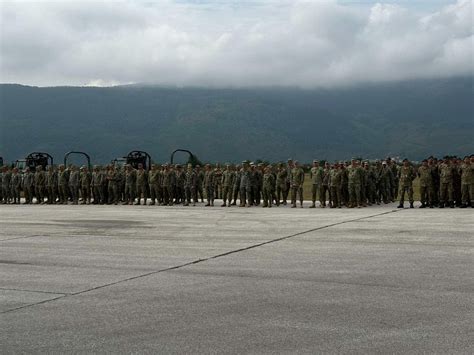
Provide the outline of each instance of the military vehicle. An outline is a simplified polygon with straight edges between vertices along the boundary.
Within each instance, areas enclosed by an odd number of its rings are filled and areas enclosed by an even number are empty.
[[[170,162],[172,165],[174,162],[174,158],[175,154],[179,152],[183,152],[188,154],[188,163],[190,163],[194,166],[193,167],[198,164],[199,164],[199,160],[197,158],[191,151],[184,149],[176,149],[171,153]]]
[[[37,166],[42,166],[44,170],[48,165],[51,166],[53,165],[53,158],[50,154],[42,152],[33,152],[28,155],[25,159],[16,160],[14,165],[21,171],[27,167],[31,169],[30,170],[34,171]]]
[[[66,153],[64,157],[64,165],[67,166],[68,164],[68,158],[72,155],[80,155],[84,157],[87,161],[87,165],[89,170],[91,170],[91,162],[90,157],[87,153],[79,151],[71,151],[67,153]]]

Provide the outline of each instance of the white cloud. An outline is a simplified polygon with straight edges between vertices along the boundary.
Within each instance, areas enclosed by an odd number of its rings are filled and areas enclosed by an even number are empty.
[[[173,85],[237,86],[276,85],[310,87],[345,85],[369,81],[379,81],[473,74],[473,8],[471,0],[460,0],[430,13],[419,13],[406,5],[375,3],[368,7],[329,1],[210,2],[203,4],[167,1],[150,3],[138,2],[9,2],[0,4],[1,16],[0,50],[1,62],[0,81],[40,85],[112,85],[121,83],[142,82]]]

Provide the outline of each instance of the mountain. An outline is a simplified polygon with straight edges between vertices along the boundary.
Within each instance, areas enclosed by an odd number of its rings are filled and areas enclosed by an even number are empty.
[[[347,159],[354,155],[370,158],[393,156],[405,156],[417,160],[429,155],[457,154],[461,155],[474,153],[474,134],[473,77],[448,79],[428,80],[366,85],[357,87],[307,90],[292,88],[209,89],[205,88],[170,88],[134,85],[105,88],[89,87],[31,87],[13,84],[0,84],[0,154],[7,162],[19,159],[34,151],[45,151],[54,156],[56,162],[60,162],[67,151],[76,150],[88,152],[95,163],[103,163],[125,155],[132,150],[144,150],[150,153],[155,161],[168,161],[171,151],[177,148],[189,149],[203,161],[228,161],[237,162],[243,159],[277,161],[292,158],[307,162],[313,159]]]

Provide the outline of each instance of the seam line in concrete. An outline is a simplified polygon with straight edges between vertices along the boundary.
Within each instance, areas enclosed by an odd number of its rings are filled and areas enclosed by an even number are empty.
[[[9,238],[5,239],[1,239],[0,242],[15,240],[20,239],[24,239],[38,237],[47,237],[47,235],[34,235],[30,236],[24,236]]]
[[[3,314],[43,304],[63,298],[79,295],[100,289],[152,275],[174,270],[200,263],[210,260],[219,258],[241,252],[257,248],[266,245],[292,238],[316,231],[344,224],[393,213],[400,211],[401,210],[392,210],[376,214],[343,221],[327,225],[314,228],[282,237],[255,244],[216,255],[201,259],[196,260],[182,264],[138,275],[106,284],[101,285],[84,290],[64,295],[51,299],[23,306],[0,312],[0,314]]]
[[[68,295],[68,293],[60,292],[45,291],[37,290],[20,289],[12,288],[8,288],[0,287],[0,290],[7,291],[28,292],[31,293],[54,294],[52,295]]]

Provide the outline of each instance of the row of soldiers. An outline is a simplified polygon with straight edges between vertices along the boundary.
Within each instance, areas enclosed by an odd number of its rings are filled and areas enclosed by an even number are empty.
[[[292,207],[303,206],[303,186],[307,175],[299,162],[289,159],[286,164],[256,164],[246,161],[239,165],[226,164],[223,168],[206,164],[203,169],[198,164],[197,167],[166,164],[154,164],[148,172],[140,163],[136,169],[129,165],[123,167],[111,165],[105,167],[95,166],[91,171],[85,166],[80,167],[59,165],[58,169],[48,165],[45,171],[40,165],[33,172],[27,167],[23,173],[16,168],[3,167],[0,176],[0,200],[4,203],[20,203],[20,195],[23,190],[26,204],[35,203],[62,204],[73,203],[92,204],[146,204],[150,198],[150,205],[196,204],[199,200],[207,200],[206,206],[214,206],[214,199],[219,198],[223,200],[222,206],[232,206],[238,203],[240,207],[286,205],[289,199]],[[421,207],[461,207],[474,206],[474,155],[462,159],[447,157],[441,160],[431,157],[415,168],[406,158],[401,166],[389,159],[372,163],[354,158],[346,162],[324,163],[314,160],[309,171],[312,208],[318,203],[321,208],[363,207],[375,204],[388,203],[400,199],[399,208],[404,207],[405,195],[413,209],[413,181],[419,177]]]

